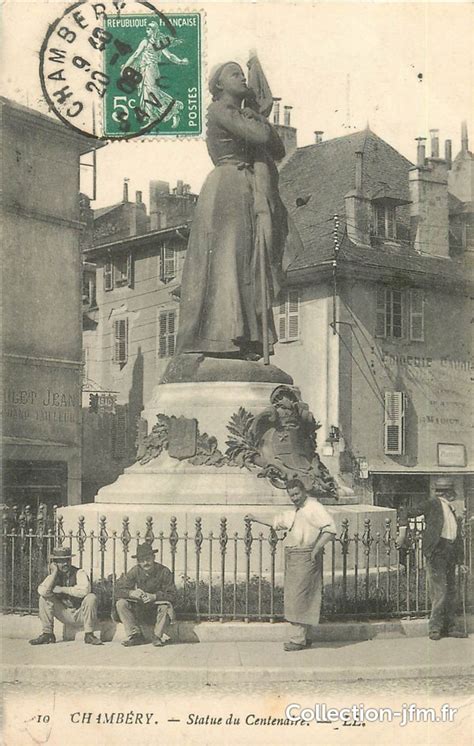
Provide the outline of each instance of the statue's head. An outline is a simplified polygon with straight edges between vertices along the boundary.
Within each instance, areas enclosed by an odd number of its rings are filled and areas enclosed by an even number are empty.
[[[233,61],[230,61],[216,66],[211,73],[209,81],[209,89],[213,97],[213,101],[216,101],[226,92],[242,100],[248,92],[245,75],[239,64]]]

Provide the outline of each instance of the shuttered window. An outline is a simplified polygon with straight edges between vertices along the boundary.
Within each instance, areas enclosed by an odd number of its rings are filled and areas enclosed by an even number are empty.
[[[159,324],[158,357],[161,358],[170,357],[174,355],[176,342],[177,321],[176,317],[177,315],[175,310],[171,310],[169,311],[161,311],[159,314]]]
[[[106,262],[104,266],[104,290],[109,291],[117,287],[121,287],[126,286],[131,287],[133,283],[133,258],[131,252],[127,254],[118,255],[113,261]]]
[[[394,289],[386,287],[378,287],[376,297],[376,336],[398,339],[403,338],[404,334],[405,294],[403,290]]]
[[[388,455],[404,455],[405,435],[404,431],[405,425],[405,396],[403,392],[385,392],[385,411],[384,434],[384,452]]]
[[[113,325],[114,343],[113,350],[114,354],[113,359],[114,363],[120,364],[122,365],[126,363],[128,358],[128,318],[123,318],[114,320]]]
[[[300,333],[300,307],[299,292],[296,290],[289,290],[282,293],[278,308],[277,329],[279,342],[293,341],[299,339]]]
[[[177,252],[172,248],[165,244],[161,246],[160,259],[160,279],[164,282],[168,282],[176,277],[177,269]]]
[[[109,291],[113,289],[113,266],[111,262],[106,262],[104,266],[104,290]]]
[[[424,294],[422,290],[412,289],[410,292],[410,319],[409,323],[410,329],[410,339],[413,341],[424,341]]]

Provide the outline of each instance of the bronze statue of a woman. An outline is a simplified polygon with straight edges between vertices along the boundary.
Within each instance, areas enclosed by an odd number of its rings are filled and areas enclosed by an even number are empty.
[[[288,245],[288,217],[278,191],[278,173],[274,163],[285,156],[284,147],[275,129],[259,111],[254,92],[248,87],[241,67],[236,62],[228,62],[217,67],[211,76],[209,86],[213,99],[208,109],[207,138],[208,151],[215,167],[206,180],[200,194],[191,230],[182,280],[180,316],[176,353],[204,353],[204,355],[255,360],[262,356],[264,338],[268,339],[269,351],[277,339],[272,312],[272,303],[279,293]]]

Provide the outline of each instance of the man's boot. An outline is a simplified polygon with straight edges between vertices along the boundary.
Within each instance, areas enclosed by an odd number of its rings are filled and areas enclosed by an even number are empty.
[[[29,640],[29,644],[34,645],[41,645],[45,644],[56,643],[56,639],[54,633],[43,633],[36,638]]]
[[[84,639],[84,643],[87,644],[96,645],[100,645],[104,644],[92,633],[94,632],[87,632],[89,633],[85,633]]]

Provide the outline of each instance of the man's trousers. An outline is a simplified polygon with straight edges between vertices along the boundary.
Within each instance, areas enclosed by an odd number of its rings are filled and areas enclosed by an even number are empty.
[[[429,592],[432,606],[429,622],[429,632],[437,632],[442,633],[453,629],[455,625],[456,591],[455,569],[456,565],[456,552],[454,544],[444,539],[440,539],[432,554],[427,560],[427,572]]]
[[[141,619],[138,604],[125,599],[118,599],[116,602],[116,609],[118,617],[124,626],[127,637],[134,635],[142,634],[141,624],[149,624],[150,614],[146,614],[147,619]],[[156,608],[156,619],[154,622],[154,636],[159,639],[166,633],[173,615],[171,604],[167,602],[159,603],[154,603],[150,602],[152,608]]]
[[[42,633],[53,634],[54,622],[55,617],[64,624],[71,625],[83,626],[84,632],[89,633],[97,629],[97,597],[92,593],[88,593],[82,600],[80,607],[77,609],[66,607],[62,601],[53,594],[44,597],[40,595],[39,602],[39,617],[42,624]]]

